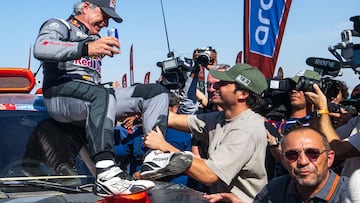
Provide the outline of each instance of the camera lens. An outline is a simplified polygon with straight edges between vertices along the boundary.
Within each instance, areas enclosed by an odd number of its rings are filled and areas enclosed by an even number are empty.
[[[314,84],[315,84],[319,85],[320,88],[322,88],[320,81],[310,79],[303,76],[302,75],[299,79],[297,84],[296,85],[295,89],[298,91],[311,92],[309,91],[314,92],[313,85]]]
[[[200,54],[198,58],[197,59],[197,63],[200,65],[205,67],[208,66],[209,62],[210,64],[210,57],[206,54]]]

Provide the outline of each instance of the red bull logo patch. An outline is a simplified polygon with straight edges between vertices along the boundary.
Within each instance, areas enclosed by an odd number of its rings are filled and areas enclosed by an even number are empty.
[[[83,57],[77,60],[74,60],[74,64],[78,66],[86,67],[92,70],[94,70],[99,73],[101,73],[101,68],[102,64],[101,59],[100,57],[94,58]]]

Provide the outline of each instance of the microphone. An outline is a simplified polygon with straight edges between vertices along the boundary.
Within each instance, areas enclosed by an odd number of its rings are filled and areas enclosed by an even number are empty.
[[[318,72],[319,74],[323,76],[326,75],[334,76],[334,77],[338,76],[339,73],[341,68],[342,68],[342,64],[339,62],[335,60],[323,58],[315,57],[310,57],[306,59],[306,64],[310,66],[314,67],[314,71]]]

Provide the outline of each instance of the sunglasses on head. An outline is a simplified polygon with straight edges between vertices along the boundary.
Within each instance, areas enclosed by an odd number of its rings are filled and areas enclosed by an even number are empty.
[[[289,162],[293,162],[297,161],[301,152],[303,151],[308,159],[312,162],[316,162],[320,155],[329,150],[322,150],[311,148],[307,148],[304,150],[289,150],[283,153],[286,158],[287,158]]]

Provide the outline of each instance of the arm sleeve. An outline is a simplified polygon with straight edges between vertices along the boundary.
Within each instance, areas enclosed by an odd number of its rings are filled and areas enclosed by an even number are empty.
[[[185,86],[182,91],[181,93],[182,95],[181,104],[182,104],[178,110],[178,113],[181,114],[195,114],[198,109],[199,103],[197,100],[196,93],[197,85],[198,81],[197,77],[195,78],[191,77],[187,77],[189,78],[186,81]]]
[[[350,136],[352,136],[351,135],[355,129],[359,132],[360,126],[360,116],[359,116],[352,118],[345,124],[339,127],[335,130],[338,135],[341,138],[339,139],[344,139]]]
[[[84,45],[88,40],[84,39],[77,41],[70,41],[70,34],[71,30],[69,25],[66,24],[59,19],[50,19],[44,23],[41,27],[38,35],[35,41],[34,48],[34,57],[39,60],[44,61],[66,61],[78,59],[82,56],[82,49]]]

